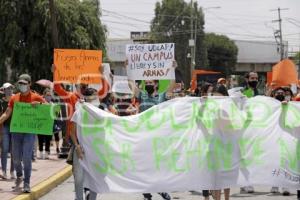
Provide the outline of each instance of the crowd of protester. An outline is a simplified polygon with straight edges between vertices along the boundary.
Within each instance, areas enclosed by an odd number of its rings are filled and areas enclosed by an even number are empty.
[[[33,83],[29,74],[24,74],[18,77],[17,84],[8,83],[4,83],[1,88],[0,111],[2,114],[0,118],[0,125],[2,125],[1,138],[1,167],[2,171],[1,178],[5,180],[9,180],[7,165],[9,155],[10,157],[10,178],[15,180],[15,189],[19,189],[23,181],[23,192],[30,193],[30,181],[32,166],[35,156],[39,159],[48,159],[50,154],[50,149],[51,143],[55,144],[56,152],[58,155],[59,151],[60,132],[62,131],[64,121],[56,119],[53,128],[53,136],[16,133],[10,133],[10,124],[15,102],[23,102],[30,103],[34,106],[37,104],[64,103],[69,114],[69,118],[65,119],[66,125],[66,132],[64,139],[72,143],[67,161],[72,164],[73,168],[75,191],[75,198],[78,200],[88,199],[95,200],[97,196],[96,192],[91,191],[87,188],[83,188],[84,173],[79,161],[84,155],[81,147],[77,140],[76,129],[76,125],[71,118],[76,108],[76,104],[83,101],[92,103],[99,108],[120,116],[127,116],[137,114],[165,101],[186,96],[195,96],[199,97],[216,96],[229,96],[228,91],[230,85],[225,78],[221,78],[213,82],[201,82],[193,92],[191,89],[186,90],[182,80],[176,80],[172,82],[166,92],[159,93],[159,82],[156,80],[150,80],[129,84],[132,94],[108,93],[110,86],[104,77],[102,80],[100,90],[98,91],[86,84],[76,84],[73,92],[67,90],[61,83],[54,83],[53,88],[45,88],[40,94],[32,89]],[[268,85],[265,93],[260,94],[258,88],[260,84],[257,72],[250,72],[245,75],[245,85],[240,91],[243,96],[249,98],[259,95],[265,95],[274,98],[283,103],[300,100],[298,94],[292,91],[291,86],[280,87],[276,87]],[[216,200],[221,200],[221,190],[203,190],[204,200],[208,200],[211,195]],[[252,193],[255,191],[253,186],[245,186],[241,188],[241,192]],[[225,200],[229,200],[230,196],[230,188],[224,188],[224,192]],[[172,197],[167,193],[161,192],[160,194],[163,199],[169,200]],[[149,193],[143,194],[145,200],[151,200],[153,196]],[[290,195],[288,188],[282,188],[282,195]],[[279,188],[272,186],[271,193],[279,193]],[[38,146],[35,145],[36,136],[38,141]],[[38,155],[35,155],[35,149],[38,149]],[[300,199],[300,192],[296,198]]]

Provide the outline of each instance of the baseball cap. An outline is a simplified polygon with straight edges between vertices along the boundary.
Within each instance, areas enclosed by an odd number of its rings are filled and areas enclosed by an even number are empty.
[[[26,74],[21,74],[23,75],[20,75],[18,79],[18,83],[27,83],[25,84],[31,83],[31,79],[30,75]]]
[[[219,78],[217,82],[218,83],[222,83],[220,82],[224,81],[226,82],[225,78]]]
[[[13,87],[13,85],[7,82],[8,83],[4,83],[1,88],[6,89],[10,87]]]

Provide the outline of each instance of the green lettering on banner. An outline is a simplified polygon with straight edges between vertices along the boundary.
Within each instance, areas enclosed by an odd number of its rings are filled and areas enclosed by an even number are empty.
[[[226,170],[230,170],[232,167],[233,147],[233,143],[223,143],[221,139],[217,138],[211,139],[203,138],[196,141],[195,146],[191,148],[188,139],[178,136],[178,137],[157,137],[152,140],[153,153],[155,164],[156,170],[160,170],[163,168],[163,164],[170,170],[177,173],[187,172],[192,169],[191,163],[193,156],[198,162],[198,169],[204,168],[207,164],[208,169],[212,171],[216,171],[222,168],[222,167]],[[181,166],[177,166],[180,161]]]
[[[207,98],[205,101],[204,105],[199,109],[201,109],[198,116],[199,116],[200,121],[202,122],[206,129],[210,130],[214,127],[215,123],[215,119],[217,119],[217,115],[219,110],[219,104],[216,102],[217,101],[210,98]]]
[[[292,129],[298,127],[300,127],[300,114],[299,109],[294,106],[290,104],[286,105],[282,105],[282,117],[283,127],[287,129]],[[293,116],[293,118],[288,118],[288,116]]]
[[[263,140],[262,138],[248,139],[250,138],[243,138],[239,139],[239,144],[241,156],[241,168],[245,168],[250,166],[256,164],[256,165],[263,164],[262,156],[264,152],[262,148],[262,144]],[[249,158],[245,157],[249,155],[249,149],[252,149],[252,157],[248,159]]]
[[[198,168],[201,169],[205,166],[206,162],[206,155],[208,154],[209,150],[209,142],[210,140],[206,138],[204,138],[202,139],[197,141],[195,149],[187,149],[187,164],[188,169],[191,169],[192,165],[191,167],[190,162],[191,158],[195,156],[198,162]]]
[[[177,173],[187,172],[189,169],[188,163],[186,158],[180,161],[185,164],[182,165],[184,166],[178,166],[178,164],[179,158],[182,154],[180,146],[183,146],[183,153],[185,153],[187,145],[187,140],[181,137],[178,137],[174,136],[172,137],[157,137],[152,140],[152,144],[154,157],[155,165],[156,169],[159,170],[162,168],[162,164],[165,163],[167,168]]]
[[[166,122],[166,113],[164,112],[159,112],[159,110],[157,109],[149,109],[151,110],[147,110],[144,114],[143,112],[142,118],[144,122],[145,124],[146,122],[146,127],[148,131],[153,131],[160,128],[161,125]],[[154,116],[157,119],[159,119],[157,123],[155,123],[150,119]]]
[[[295,172],[295,173],[299,173],[300,171],[300,143],[297,138],[293,140],[294,145],[292,145],[284,140],[285,139],[280,138],[278,141],[280,148],[280,166],[285,169],[288,168],[289,168]]]
[[[168,146],[167,139],[168,138],[162,137],[155,137],[157,138],[153,138],[152,142],[152,146],[154,155],[155,166],[157,170],[160,170],[161,168],[161,162],[164,161],[164,163],[167,159],[167,155],[165,155],[167,144]],[[168,167],[170,168],[169,164]]]
[[[233,144],[229,142],[227,143],[223,143],[221,139],[217,138],[212,138],[211,142],[210,143],[209,152],[207,155],[208,169],[212,171],[215,171],[221,169],[223,166],[225,170],[230,170],[232,166],[233,146]]]
[[[141,126],[143,123],[143,122],[142,118],[138,118],[138,121],[136,125],[132,124],[135,122],[129,121],[129,125],[128,122],[128,120],[126,119],[121,119],[121,123],[123,127],[127,132],[132,133],[139,133],[139,130]]]
[[[108,118],[98,119],[93,118],[88,112],[83,109],[82,110],[82,134],[83,136],[96,135],[100,132],[108,134],[112,134],[112,123],[111,119]],[[88,117],[91,116],[91,118]]]
[[[234,102],[231,102],[229,112],[229,118],[231,123],[225,127],[227,128],[225,129],[234,130],[238,130],[242,129],[245,125],[246,121],[246,117],[243,116],[244,112],[240,110]],[[242,121],[239,121],[240,120]]]
[[[187,163],[186,160],[184,161],[185,165],[180,168],[177,163],[178,163],[179,157],[182,154],[178,151],[181,149],[177,148],[179,144],[184,145],[185,148],[187,145],[187,141],[181,137],[172,137],[169,139],[169,143],[167,147],[169,147],[171,151],[171,157],[170,164],[171,168],[174,172],[179,173],[188,171]]]
[[[133,160],[132,157],[132,148],[130,144],[125,144],[125,143],[120,145],[120,152],[114,154],[112,148],[111,150],[112,143],[101,138],[94,138],[92,145],[92,147],[96,154],[102,165],[98,162],[93,164],[95,168],[99,173],[103,174],[107,174],[116,175],[123,174],[130,170],[132,171],[135,169],[135,165]],[[118,167],[114,166],[118,164]]]
[[[250,128],[248,127],[255,128],[263,128],[267,126],[269,122],[268,121],[267,119],[273,114],[271,109],[269,105],[261,101],[259,101],[249,100],[249,103],[247,107],[246,106],[247,118],[245,125],[244,123],[244,128]],[[265,112],[261,112],[265,115],[257,116],[253,116],[253,111],[259,108],[263,108],[263,111]]]
[[[57,110],[61,108],[57,105],[49,104],[36,105],[34,106],[29,103],[26,103],[16,102],[13,109],[12,118],[10,125],[10,132],[15,133],[41,134],[44,135],[52,135],[53,133],[53,128],[54,120],[57,116],[56,115]]]

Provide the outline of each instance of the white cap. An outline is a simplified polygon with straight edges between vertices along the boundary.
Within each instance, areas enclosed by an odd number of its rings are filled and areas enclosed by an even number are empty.
[[[7,82],[6,84],[5,82],[1,88],[5,89],[10,87],[14,87],[12,84]]]

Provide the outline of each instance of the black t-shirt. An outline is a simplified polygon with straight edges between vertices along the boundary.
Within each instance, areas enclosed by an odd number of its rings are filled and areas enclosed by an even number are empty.
[[[5,112],[8,106],[8,101],[4,100],[5,99],[0,99],[0,111],[1,115]],[[3,124],[5,126],[10,126],[11,118],[10,116]]]

